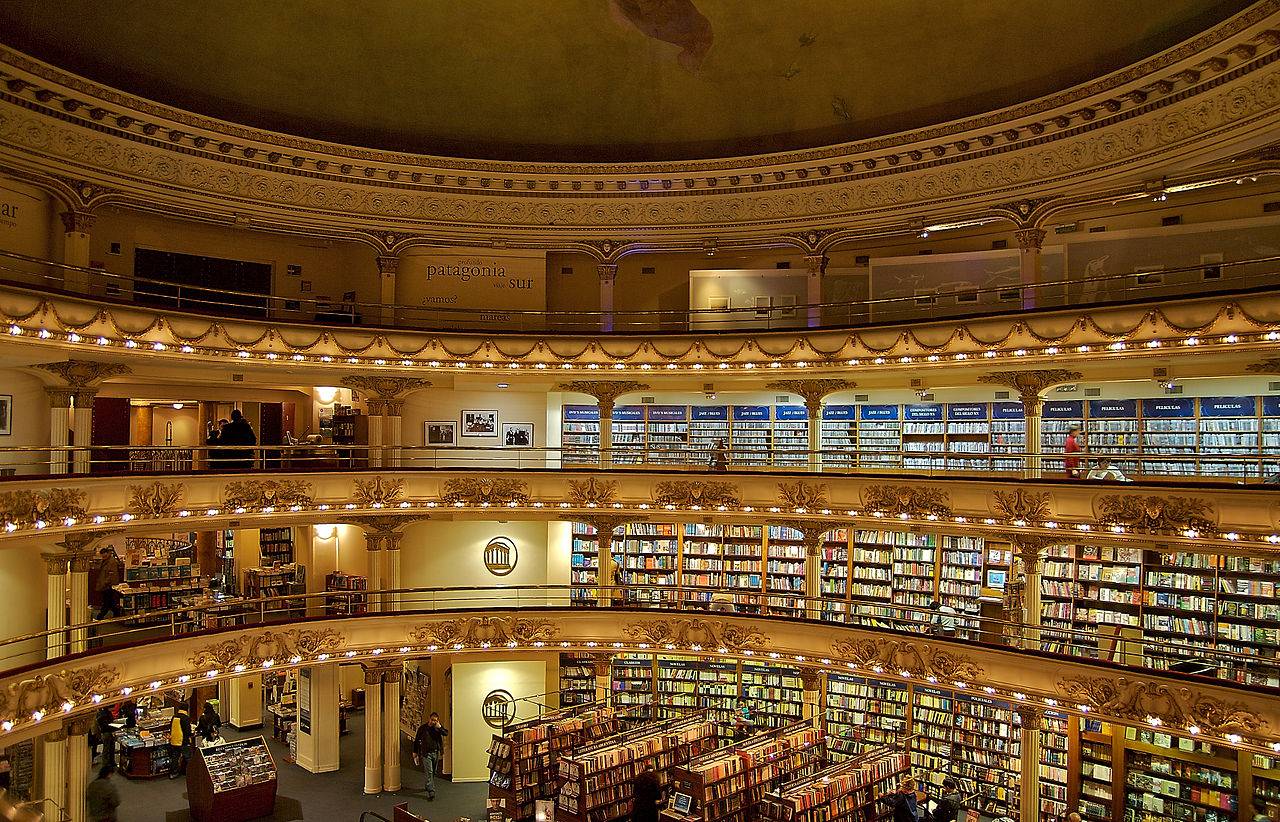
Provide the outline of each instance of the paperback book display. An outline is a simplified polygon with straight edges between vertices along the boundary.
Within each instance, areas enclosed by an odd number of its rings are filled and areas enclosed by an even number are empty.
[[[195,757],[188,767],[187,786],[192,819],[196,822],[237,822],[271,815],[274,810],[277,788],[277,770],[263,737],[255,737],[197,750]]]
[[[893,790],[899,777],[906,774],[910,767],[908,755],[904,752],[873,751],[821,771],[813,775],[784,785],[774,792],[767,794],[760,805],[757,818],[766,822],[859,822],[880,817],[876,806],[881,796]]]

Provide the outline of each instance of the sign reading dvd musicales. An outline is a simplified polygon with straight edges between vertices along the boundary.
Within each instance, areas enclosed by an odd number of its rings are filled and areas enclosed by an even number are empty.
[[[402,254],[396,275],[396,303],[426,309],[445,309],[439,313],[446,317],[456,311],[460,318],[489,325],[504,324],[529,328],[542,322],[541,317],[530,315],[520,316],[515,312],[543,312],[546,308],[546,269],[545,252],[506,251],[496,252],[490,249],[460,249],[445,253],[435,249],[408,249]]]

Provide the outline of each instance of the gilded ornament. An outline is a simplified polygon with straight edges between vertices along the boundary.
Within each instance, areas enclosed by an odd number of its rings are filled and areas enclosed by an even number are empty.
[[[868,638],[835,641],[832,646],[835,655],[869,668],[878,668],[893,673],[905,671],[915,676],[925,677],[932,676],[946,680],[972,681],[983,676],[985,670],[970,658],[926,642],[920,642],[898,639]]]
[[[55,375],[73,390],[89,388],[94,384],[110,377],[130,373],[132,369],[122,364],[75,360],[69,360],[64,362],[35,364],[35,367]]]
[[[731,622],[713,621],[695,617],[644,621],[624,625],[622,633],[633,641],[659,646],[672,645],[682,649],[716,649],[723,648],[730,652],[757,651],[767,648],[771,639],[757,628],[740,626]]]
[[[648,390],[650,385],[634,381],[609,380],[595,381],[580,380],[557,384],[553,390],[586,394],[595,398],[600,406],[611,410],[618,397],[625,394]]]
[[[304,480],[287,479],[285,480],[249,480],[230,482],[225,488],[223,496],[223,507],[233,511],[240,508],[248,509],[259,508],[287,508],[295,505],[307,507],[313,503],[312,483]]]
[[[84,502],[86,495],[83,490],[71,488],[52,488],[44,490],[23,490],[0,493],[0,520],[20,526],[40,521],[57,522],[70,518],[80,520],[87,516]]]
[[[1266,358],[1259,362],[1247,365],[1246,370],[1253,373],[1274,374],[1280,374],[1280,358]]]
[[[305,658],[314,657],[323,653],[333,653],[343,648],[347,640],[339,631],[329,628],[317,630],[305,630],[291,629],[280,631],[269,630],[258,633],[244,634],[234,638],[212,643],[196,650],[188,659],[189,666],[194,669],[209,669],[228,671],[238,665],[249,667],[259,666],[267,660],[284,661],[296,656]]]
[[[655,488],[654,502],[659,506],[672,505],[679,507],[690,507],[694,506],[709,507],[719,506],[734,507],[741,505],[742,498],[740,489],[734,483],[719,481],[681,480],[658,482]]]
[[[1031,523],[1043,522],[1052,516],[1049,500],[1050,496],[1048,492],[1032,492],[1020,487],[1010,491],[993,491],[993,511],[1002,518],[1010,522],[1021,521]]]
[[[869,511],[877,511],[889,516],[897,516],[905,514],[911,517],[923,517],[932,516],[941,517],[950,516],[952,510],[948,493],[940,488],[925,486],[908,486],[874,485],[863,488],[862,497],[863,507]]]
[[[424,624],[412,630],[409,636],[411,642],[421,645],[448,646],[468,648],[472,649],[512,643],[525,644],[551,641],[560,635],[560,628],[549,620],[504,616],[479,616],[458,618]]]
[[[405,480],[401,479],[391,480],[378,476],[368,480],[358,480],[354,481],[353,502],[361,507],[371,507],[377,505],[388,506],[400,503],[404,497]]]
[[[131,485],[127,511],[136,516],[150,518],[172,516],[180,509],[186,488],[180,483],[166,484],[154,482],[147,486]]]
[[[619,485],[618,481],[600,480],[593,476],[583,480],[573,480],[569,481],[568,497],[571,502],[579,506],[598,506],[611,504],[615,501]]]
[[[798,481],[794,483],[778,483],[778,502],[781,507],[796,509],[820,509],[828,506],[828,486],[824,484],[816,484]]]
[[[1056,685],[1064,700],[1085,704],[1101,713],[1138,722],[1147,722],[1154,718],[1163,725],[1175,728],[1198,726],[1203,732],[1216,734],[1235,733],[1258,735],[1269,731],[1268,724],[1244,703],[1225,701],[1188,686],[1165,684],[1122,676],[1117,678],[1095,677],[1063,678]]]
[[[381,400],[396,400],[413,391],[429,388],[433,384],[428,380],[419,378],[354,375],[345,377],[340,380],[341,385]]]
[[[509,503],[525,504],[529,501],[528,484],[522,480],[506,477],[457,477],[445,481],[442,487],[441,502],[452,505],[460,502],[466,504],[478,505],[487,503],[491,505],[505,505]]]
[[[44,674],[10,683],[0,689],[0,717],[7,721],[17,721],[28,718],[37,710],[47,714],[61,712],[63,704],[77,705],[88,699],[95,693],[102,693],[113,686],[119,679],[119,671],[114,667],[104,664],[91,667],[63,670],[56,673]]]
[[[1135,495],[1105,495],[1097,500],[1098,523],[1104,526],[1122,526],[1128,529],[1152,533],[1195,531],[1206,534],[1216,533],[1216,513],[1211,503],[1203,498],[1177,496],[1163,497]]]
[[[766,388],[796,394],[802,397],[811,414],[821,403],[822,399],[829,395],[837,392],[851,390],[856,387],[856,383],[842,379],[796,379],[775,381],[766,384]]]
[[[1027,414],[1038,414],[1043,397],[1044,390],[1055,385],[1077,381],[1083,378],[1082,372],[1064,369],[1035,369],[1035,370],[995,372],[978,376],[978,382],[1005,386],[1017,391]]]

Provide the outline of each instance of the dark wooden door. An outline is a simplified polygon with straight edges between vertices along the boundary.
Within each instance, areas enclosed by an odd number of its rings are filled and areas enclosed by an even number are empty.
[[[130,403],[129,398],[95,397],[93,401],[93,410],[91,440],[91,446],[130,446]],[[92,452],[92,472],[123,472],[128,470],[127,450],[104,450],[95,448]]]

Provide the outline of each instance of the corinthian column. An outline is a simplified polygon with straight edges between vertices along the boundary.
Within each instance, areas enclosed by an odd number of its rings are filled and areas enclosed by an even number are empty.
[[[841,379],[801,379],[775,381],[766,384],[766,388],[797,394],[803,398],[807,412],[807,428],[809,443],[809,454],[808,463],[810,471],[818,472],[822,471],[821,434],[823,399],[833,393],[850,390],[857,386],[854,382]]]
[[[596,399],[599,410],[600,445],[599,464],[601,468],[609,468],[613,466],[612,443],[612,418],[616,400],[622,395],[650,389],[649,385],[632,381],[573,381],[556,385],[554,390],[586,394]]]
[[[46,638],[46,652],[48,660],[67,653],[66,639],[62,630],[67,624],[66,595],[68,561],[66,557],[46,554],[42,556],[46,563],[47,577],[47,613],[46,626],[49,633]]]
[[[378,321],[381,325],[390,326],[395,324],[394,309],[396,298],[396,284],[398,268],[400,257],[393,255],[380,255],[376,258],[379,272],[379,289],[380,305]]]
[[[1020,719],[1020,783],[1019,788],[1020,822],[1040,822],[1041,816],[1039,789],[1039,767],[1044,727],[1045,711],[1041,708],[1018,704],[1015,709]]]
[[[820,326],[821,322],[822,284],[828,259],[822,252],[804,256],[808,273],[807,284],[807,302],[809,306],[807,310],[807,327],[814,328]]]
[[[1022,309],[1034,309],[1038,303],[1037,286],[1043,281],[1042,246],[1046,236],[1045,230],[1034,227],[1025,227],[1015,230],[1014,234],[1020,248],[1020,281],[1023,286],[1021,304]]]
[[[1039,369],[1035,370],[995,372],[979,376],[978,382],[1006,386],[1018,392],[1023,406],[1025,418],[1024,478],[1038,478],[1042,475],[1041,452],[1041,412],[1044,391],[1053,386],[1082,379],[1082,372],[1061,369]]]
[[[383,747],[382,698],[382,670],[378,668],[365,668],[364,673],[365,687],[365,733],[364,794],[369,795],[382,793],[384,778],[382,753]]]
[[[87,271],[75,269],[87,269],[90,264],[90,231],[95,220],[95,215],[87,211],[74,209],[59,214],[64,228],[63,262],[72,268],[65,269],[63,273],[63,283],[66,290],[81,293],[89,293],[89,279]]]
[[[432,383],[424,378],[388,377],[356,375],[343,378],[340,382],[342,386],[364,393],[369,415],[368,431],[371,467],[402,467],[399,447],[402,443],[402,407],[407,396],[415,391],[430,387]]]

